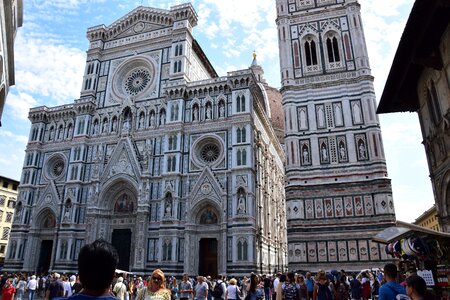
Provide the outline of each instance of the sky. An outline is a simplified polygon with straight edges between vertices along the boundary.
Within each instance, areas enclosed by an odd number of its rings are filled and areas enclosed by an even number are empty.
[[[187,1],[142,0],[134,1],[102,0],[26,0],[24,4],[24,21],[15,39],[15,61],[16,85],[11,88],[4,109],[0,131],[0,175],[19,180],[23,164],[25,150],[31,124],[27,117],[30,108],[45,105],[50,107],[74,102],[80,94],[88,44],[86,37],[87,28],[102,24],[109,25],[140,5],[169,9],[170,7]],[[198,14],[198,24],[194,29],[194,35],[220,76],[230,71],[248,68],[252,60],[252,52],[256,51],[259,64],[264,68],[266,79],[271,86],[280,87],[279,63],[275,5],[275,0],[192,0],[193,5]],[[434,201],[417,113],[380,114],[380,119],[389,176],[392,180],[393,194],[398,220],[412,222],[433,205]],[[362,10],[362,17],[376,94],[379,101],[399,41],[414,0],[359,0]]]

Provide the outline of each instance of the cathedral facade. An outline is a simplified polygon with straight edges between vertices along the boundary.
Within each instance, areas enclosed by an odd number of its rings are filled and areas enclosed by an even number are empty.
[[[262,69],[254,58],[252,65],[247,69],[230,72],[225,77],[218,77],[213,67],[192,34],[198,16],[190,4],[181,4],[166,10],[140,6],[109,26],[101,25],[87,29],[87,37],[90,42],[80,98],[69,104],[56,107],[38,107],[30,110],[31,127],[5,269],[12,270],[76,272],[78,252],[83,245],[99,238],[112,242],[120,256],[119,269],[146,274],[159,267],[171,275],[189,274],[212,275],[223,274],[246,275],[254,271],[265,273],[275,269],[282,270],[287,264],[287,253],[284,192],[284,153],[279,140],[283,124],[274,120],[283,120],[280,93],[265,83]]]
[[[286,178],[286,204],[289,269],[333,269],[360,270],[365,268],[382,266],[388,259],[382,246],[370,240],[375,234],[396,221],[390,181],[388,177],[379,122],[376,112],[376,101],[360,13],[360,6],[356,0],[277,0],[277,21],[279,41],[283,105],[285,116]]]

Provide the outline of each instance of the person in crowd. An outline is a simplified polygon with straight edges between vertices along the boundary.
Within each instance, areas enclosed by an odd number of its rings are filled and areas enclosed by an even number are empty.
[[[297,278],[298,285],[300,289],[300,300],[306,300],[307,298],[307,285],[306,285],[304,276],[300,274]]]
[[[357,277],[356,274],[353,273],[352,279],[350,282],[350,290],[351,298],[356,300],[360,300],[361,298],[361,283]]]
[[[374,297],[379,295],[380,282],[379,281],[378,277],[376,277],[378,276],[374,277],[374,281],[372,287],[372,294]]]
[[[203,276],[198,276],[197,279],[197,283],[194,289],[195,292],[195,296],[197,300],[203,300],[207,299],[209,290],[208,291],[208,286]]]
[[[189,300],[193,299],[192,294],[193,296],[193,288],[191,282],[190,283],[188,274],[184,274],[183,277],[182,281],[179,286],[179,294],[180,300]]]
[[[16,289],[13,284],[13,279],[14,278],[10,277],[6,279],[4,284],[2,288],[2,300],[13,300],[16,292]]]
[[[36,292],[38,281],[37,283],[36,276],[37,275],[32,275],[30,278],[30,279],[27,284],[26,289],[28,292],[28,300],[34,300],[35,290]]]
[[[270,290],[272,283],[271,279],[269,275],[263,275],[264,290],[265,296],[265,300],[270,300]]]
[[[281,274],[279,280],[279,284],[277,285],[276,296],[276,300],[283,300],[283,290],[282,288],[285,283],[287,279],[287,278],[285,274]]]
[[[64,288],[63,283],[61,279],[61,275],[58,273],[54,273],[52,277],[52,279],[45,294],[45,300],[51,300],[55,298],[64,297]]]
[[[297,284],[295,280],[295,274],[292,272],[288,272],[287,275],[287,281],[283,284],[282,289],[283,299],[286,300],[298,300],[300,297],[300,288]]]
[[[228,300],[233,300],[240,299],[240,293],[241,293],[237,285],[237,281],[234,277],[229,280],[229,284],[226,290],[225,299]]]
[[[125,300],[125,296],[127,291],[127,287],[125,283],[124,285],[124,280],[122,276],[120,276],[117,280],[117,281],[113,288],[113,292],[115,296],[116,296],[118,300]]]
[[[72,275],[70,278],[70,283],[72,291],[72,294],[75,294],[80,292],[82,288],[82,286],[79,280],[79,276]]]
[[[173,277],[171,284],[171,292],[172,300],[177,299],[178,297],[179,291],[177,281],[175,277]]]
[[[410,275],[406,280],[406,293],[411,299],[412,300],[427,300],[435,298],[431,295],[431,294],[427,292],[427,288],[425,280],[421,277],[417,275]]]
[[[118,262],[118,254],[114,247],[109,243],[104,240],[100,239],[90,244],[84,245],[80,250],[78,258],[78,268],[79,280],[82,284],[82,288],[78,293],[74,293],[68,300],[117,300],[111,292],[110,289],[111,284],[114,277]]]
[[[259,277],[255,274],[252,273],[250,277],[250,286],[249,286],[247,295],[245,300],[261,300],[265,297],[263,285],[260,284]]]
[[[147,287],[142,289],[138,291],[137,300],[171,300],[171,291],[165,288],[165,276],[163,271],[159,269],[155,269],[149,278],[147,283]]]
[[[346,277],[344,276],[340,276],[338,280],[336,277],[335,282],[335,283],[333,286],[334,299],[337,300],[348,300],[349,296],[349,287],[347,283],[346,282]]]
[[[370,297],[371,299],[371,288],[370,279],[367,273],[365,272],[362,273],[361,286],[361,293],[363,300],[368,300]]]
[[[307,300],[311,300],[313,296],[314,284],[314,279],[312,277],[310,272],[307,272],[306,274],[306,278],[305,282],[307,286],[307,292],[308,292],[307,296]]]
[[[69,297],[73,294],[71,284],[70,284],[68,276],[63,276],[63,281],[64,293],[64,297]]]
[[[227,289],[225,282],[223,280],[223,275],[219,275],[218,279],[217,279],[215,284],[213,290],[210,292],[213,298],[213,300],[224,300],[225,298],[226,293]]]
[[[17,281],[15,285],[16,289],[16,300],[22,300],[22,298],[25,292],[25,290],[27,283],[25,279],[25,276],[21,274],[19,274]]]
[[[316,283],[314,286],[313,296],[313,300],[323,300],[332,299],[331,291],[329,287],[329,282],[325,272],[326,271],[320,270],[317,275]]]
[[[397,269],[396,265],[392,263],[389,263],[384,266],[384,276],[386,283],[381,286],[379,290],[379,300],[387,300],[396,299],[397,294],[406,294],[406,289],[396,281],[397,277]]]
[[[272,286],[273,284],[272,300],[276,300],[277,296],[277,288],[280,281],[280,279],[281,273],[278,272],[275,277],[273,281],[273,282]]]

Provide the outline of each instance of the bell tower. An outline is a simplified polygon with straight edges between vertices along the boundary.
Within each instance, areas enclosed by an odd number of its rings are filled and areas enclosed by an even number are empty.
[[[359,3],[355,0],[276,0],[278,26],[283,105],[285,115],[286,183],[286,201],[289,255],[289,269],[329,269],[335,267],[357,270],[377,265],[389,260],[382,246],[370,240],[380,230],[392,225],[395,220],[395,214],[390,180],[387,176],[387,171],[379,122],[376,112],[376,101],[362,24]]]

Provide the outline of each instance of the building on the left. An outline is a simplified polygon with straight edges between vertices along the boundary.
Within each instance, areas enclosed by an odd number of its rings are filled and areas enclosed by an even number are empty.
[[[173,6],[169,10],[140,6],[109,26],[99,25],[88,29],[89,47],[80,98],[69,104],[51,108],[44,106],[31,109],[29,117],[32,124],[26,151],[15,218],[5,265],[6,270],[76,272],[78,253],[82,245],[101,237],[113,243],[120,255],[119,268],[146,275],[159,266],[169,275],[194,274],[206,275],[230,274],[241,276],[254,272],[264,273],[285,269],[287,256],[284,190],[284,154],[282,146],[283,118],[280,93],[265,82],[264,73],[255,56],[249,68],[231,72],[220,78],[193,36],[193,28],[197,23],[197,15],[191,4]]]
[[[1,32],[0,47],[0,127],[1,125],[1,120],[6,99],[9,89],[9,87],[15,84],[14,59],[14,39],[16,35],[17,28],[22,26],[23,20],[23,0],[0,0],[0,28]]]
[[[18,189],[19,181],[2,176],[0,176],[0,230],[1,234],[0,241],[0,266],[3,266],[11,228],[13,222],[14,212],[15,207],[18,193]]]

